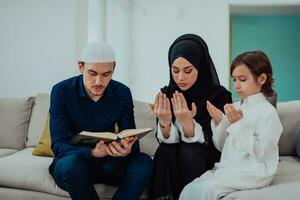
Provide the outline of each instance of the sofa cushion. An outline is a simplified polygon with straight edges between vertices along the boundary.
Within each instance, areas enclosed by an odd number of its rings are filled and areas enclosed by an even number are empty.
[[[54,155],[54,154],[51,148],[50,128],[49,125],[50,125],[49,120],[50,122],[50,114],[48,114],[46,122],[43,133],[39,142],[37,145],[34,149],[32,153],[34,155],[38,156],[42,156],[53,157]]]
[[[300,100],[295,101],[281,102],[277,104],[277,108],[279,115],[281,121],[283,126],[283,132],[280,138],[279,143],[279,153],[281,156],[288,155],[295,155],[294,146],[294,142],[296,134],[296,131],[300,123],[300,119],[299,115],[300,111]]]
[[[4,157],[0,159],[0,186],[4,186],[8,187],[44,192],[49,193],[56,194],[60,196],[69,196],[66,192],[58,188],[51,177],[48,172],[48,168],[53,158],[33,156],[32,153],[33,148],[27,148],[9,156]]]
[[[156,119],[151,110],[149,103],[134,100],[134,111],[136,127],[138,128],[142,128],[149,127],[154,129],[148,134],[140,140],[140,147],[141,151],[146,153],[151,156],[153,156],[155,152],[158,145],[158,143],[155,137],[156,129]]]
[[[6,156],[10,155],[17,152],[19,150],[14,149],[0,148],[0,158]]]
[[[2,98],[0,101],[0,139],[1,137],[0,144],[0,148],[6,148],[21,149],[25,147],[26,141],[26,136],[28,128],[28,121],[29,121],[32,104],[32,98]]]
[[[266,100],[270,102],[276,109],[277,105],[277,93],[273,94],[275,95],[270,96],[266,96]]]
[[[295,140],[294,144],[296,153],[299,158],[300,158],[300,123],[299,125],[296,132]]]
[[[97,193],[101,200],[104,199],[112,199],[113,195],[117,190],[117,187],[107,185],[103,184],[98,183],[100,184],[95,184],[94,186]],[[145,190],[141,196],[140,199],[148,199],[147,196],[147,191]]]
[[[35,98],[35,100],[33,105],[32,112],[29,124],[28,131],[26,147],[33,147],[37,145],[42,135],[45,125],[50,105],[50,98],[49,94],[43,94],[39,93]]]
[[[228,199],[233,199],[254,200],[252,199],[260,200],[264,200],[268,199],[277,200],[287,199],[292,200],[298,200],[299,196],[298,192],[300,187],[300,161],[297,157],[287,156],[285,157],[281,157],[278,167],[277,173],[272,182],[270,186],[261,189],[240,191],[234,192],[228,195],[224,200]]]
[[[33,148],[27,148],[14,154],[0,159],[0,186],[2,186],[42,192],[53,194],[60,196],[69,197],[68,193],[59,188],[55,183],[53,179],[48,172],[48,167],[52,161],[53,158],[45,157],[33,156],[31,152],[32,152]],[[105,198],[112,198],[113,193],[116,191],[116,187],[100,184],[96,184],[95,188],[100,197]],[[143,198],[147,197],[145,191],[142,196]]]
[[[70,198],[57,196],[53,194],[49,194],[41,192],[26,190],[18,189],[14,188],[0,187],[0,199],[3,200],[70,200]],[[103,200],[102,198],[101,200]]]

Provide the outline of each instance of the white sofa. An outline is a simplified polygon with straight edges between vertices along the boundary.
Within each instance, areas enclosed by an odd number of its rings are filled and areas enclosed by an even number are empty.
[[[53,158],[45,157],[33,156],[32,152],[34,148],[38,143],[42,134],[45,124],[49,107],[49,95],[45,94],[38,94],[36,97],[26,98],[0,99],[0,200],[14,200],[18,199],[27,200],[36,200],[40,199],[47,200],[60,200],[69,199],[68,194],[57,187],[52,178],[48,173],[48,167]],[[280,148],[280,162],[277,174],[271,186],[258,190],[240,191],[230,194],[226,199],[265,200],[268,199],[276,200],[287,199],[291,200],[295,199],[299,199],[298,191],[300,188],[300,160],[295,155],[293,149],[293,143],[297,127],[300,125],[300,101],[292,101],[277,104],[279,114],[284,127],[284,132],[279,142]],[[134,101],[135,108],[135,117],[137,127],[154,127],[154,131],[140,141],[141,151],[145,152],[152,156],[157,148],[157,143],[154,136],[155,128],[155,118],[151,112],[148,103]],[[95,187],[101,199],[110,199],[117,188],[101,184],[96,184]],[[145,199],[147,196],[146,190],[141,199]]]
[[[37,94],[37,97],[26,98],[0,99],[0,200],[14,200],[18,199],[27,200],[63,200],[68,199],[69,195],[58,187],[48,172],[48,167],[52,161],[52,157],[42,157],[32,155],[32,151],[38,143],[43,132],[46,121],[49,108],[49,94]],[[155,127],[155,119],[150,110],[149,104],[137,101],[134,101],[135,120],[137,127]],[[158,145],[154,137],[155,129],[152,132],[143,138],[140,142],[141,151],[153,156]],[[101,199],[110,199],[115,191],[115,187],[100,184],[96,184],[95,188]],[[147,194],[145,190],[141,198],[146,199]]]

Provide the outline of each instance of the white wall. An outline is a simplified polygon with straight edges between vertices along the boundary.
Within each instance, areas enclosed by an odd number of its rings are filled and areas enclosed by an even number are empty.
[[[131,64],[130,85],[132,89],[133,95],[136,99],[152,102],[160,88],[168,83],[169,78],[168,69],[168,48],[177,37],[185,33],[194,33],[200,35],[207,43],[213,60],[216,66],[220,80],[227,87],[228,73],[228,56],[229,50],[228,41],[229,33],[227,9],[224,1],[214,0],[207,1],[201,0],[189,0],[185,1],[177,0],[153,0],[151,1],[135,1],[132,8],[132,14],[131,18],[132,22],[131,41],[132,41]]]
[[[88,15],[87,40],[88,42],[97,41],[105,41],[109,43],[113,48],[115,52],[116,56],[116,62],[117,64],[113,75],[113,79],[115,79],[127,85],[130,83],[129,77],[130,55],[130,22],[131,2],[127,0],[87,0],[88,4]]]
[[[131,5],[130,1],[124,0],[106,0],[105,7],[105,29],[104,40],[111,44],[114,49],[116,56],[116,66],[113,77],[115,79],[122,82],[130,87],[130,80],[129,76],[130,72],[130,63],[131,43],[130,38],[131,38],[130,34],[132,33],[131,28],[130,14],[131,10]]]
[[[131,89],[135,99],[152,102],[156,94],[162,86],[166,84],[169,78],[167,56],[169,45],[180,35],[186,33],[196,33],[203,37],[207,43],[213,60],[216,66],[221,83],[228,88],[229,78],[228,72],[229,66],[230,39],[229,28],[229,5],[300,5],[300,0],[175,0],[41,0],[0,0],[0,97],[30,96],[40,92],[50,92],[52,85],[59,81],[78,74],[76,62],[82,48],[88,40],[102,39],[108,41],[116,50],[117,64],[114,78],[127,84]],[[98,5],[100,14],[95,13],[92,5]]]
[[[161,87],[166,84],[169,79],[167,54],[170,44],[180,35],[186,33],[194,33],[203,37],[209,47],[210,53],[217,70],[221,84],[229,89],[230,44],[230,14],[229,9],[231,5],[243,6],[252,5],[257,5],[261,6],[268,5],[300,5],[300,0],[205,0],[134,0],[130,0],[133,2],[131,20],[131,60],[129,84],[132,90],[134,98],[145,101],[153,102],[155,96]]]
[[[63,0],[0,0],[0,85],[0,97],[17,97],[34,95],[38,92],[44,92],[49,93],[53,84],[68,77],[78,74],[76,63],[76,59],[86,37],[84,28],[78,27],[87,23],[82,21],[86,13],[83,1]],[[80,13],[75,11],[80,9]]]

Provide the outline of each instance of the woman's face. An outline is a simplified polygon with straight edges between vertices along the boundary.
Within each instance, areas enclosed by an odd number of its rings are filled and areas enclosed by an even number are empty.
[[[181,90],[185,91],[189,89],[196,81],[197,80],[198,72],[197,70],[189,61],[182,57],[179,57],[173,62],[171,72],[172,70],[172,75],[175,82]]]

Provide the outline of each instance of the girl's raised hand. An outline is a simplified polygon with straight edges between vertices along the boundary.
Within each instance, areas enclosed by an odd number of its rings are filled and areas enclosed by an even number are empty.
[[[228,119],[230,124],[232,124],[239,120],[243,117],[243,115],[242,111],[235,108],[234,107],[232,104],[225,104],[224,107],[225,115],[226,115]]]
[[[222,118],[222,111],[220,110],[208,101],[207,102],[207,109],[210,115],[214,121],[216,125],[216,126],[221,122]]]

